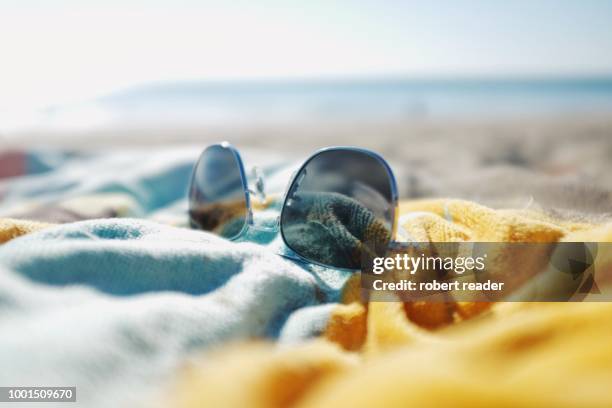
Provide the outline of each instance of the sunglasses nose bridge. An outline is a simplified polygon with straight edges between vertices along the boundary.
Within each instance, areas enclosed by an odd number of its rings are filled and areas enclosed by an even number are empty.
[[[276,202],[274,196],[262,197],[255,192],[249,190],[250,202],[250,220],[249,227],[257,231],[278,232],[280,221],[280,217],[277,212],[275,204]]]
[[[280,225],[280,217],[276,216],[268,218],[262,217],[258,217],[256,214],[251,220],[250,228],[257,231],[269,232],[273,232],[275,233],[279,231]]]

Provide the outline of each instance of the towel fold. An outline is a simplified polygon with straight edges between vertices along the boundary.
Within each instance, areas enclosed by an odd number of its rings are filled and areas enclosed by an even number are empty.
[[[254,243],[234,243],[205,232],[167,226],[148,221],[131,219],[106,219],[85,221],[48,227],[0,245],[0,361],[11,370],[0,370],[0,384],[47,384],[56,383],[76,385],[79,390],[79,401],[88,406],[125,406],[130,396],[141,400],[170,376],[176,364],[203,348],[236,339],[257,338],[275,339],[282,333],[293,340],[312,335],[310,314],[296,316],[290,328],[284,324],[295,311],[337,300],[347,272],[339,272],[334,276],[319,276],[280,256],[270,249]],[[97,391],[102,384],[112,385],[114,397],[102,396]]]

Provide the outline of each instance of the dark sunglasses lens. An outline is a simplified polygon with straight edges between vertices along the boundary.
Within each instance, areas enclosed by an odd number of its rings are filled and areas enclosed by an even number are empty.
[[[289,191],[281,216],[281,229],[286,244],[294,251],[306,259],[330,266],[354,269],[360,269],[363,256],[384,250],[391,239],[393,225],[394,207],[392,188],[392,178],[381,160],[365,152],[350,150],[332,150],[322,152],[309,161],[296,177]]]
[[[214,232],[226,238],[235,238],[242,230],[247,220],[247,207],[246,194],[244,190],[240,164],[236,156],[230,148],[220,145],[215,145],[206,149],[202,154],[195,167],[189,193],[189,209],[190,221],[193,227]]]

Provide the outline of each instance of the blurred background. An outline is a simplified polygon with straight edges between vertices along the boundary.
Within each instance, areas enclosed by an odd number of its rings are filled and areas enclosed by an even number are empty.
[[[228,140],[242,152],[247,169],[260,164],[267,194],[285,189],[293,169],[317,148],[333,145],[352,145],[375,149],[391,163],[402,199],[461,198],[494,208],[530,209],[534,212],[494,212],[469,204],[450,206],[466,214],[455,228],[415,211],[399,222],[427,233],[430,228],[514,240],[601,239],[605,235],[566,221],[612,222],[612,1],[599,0],[245,1],[167,0],[0,0],[0,244],[0,278],[0,385],[78,385],[79,406],[150,406],[148,395],[180,377],[176,368],[206,349],[239,340],[273,339],[284,345],[320,335],[351,350],[366,352],[359,373],[401,373],[341,385],[338,390],[366,405],[357,389],[384,393],[397,401],[395,389],[423,404],[426,393],[447,403],[474,395],[472,405],[503,399],[506,405],[603,406],[610,382],[610,307],[593,304],[504,309],[445,339],[424,336],[395,313],[403,314],[424,327],[451,324],[484,309],[468,306],[377,308],[350,303],[337,314],[333,301],[354,302],[358,287],[346,282],[349,274],[282,261],[270,247],[229,245],[207,234],[166,227],[187,225],[187,191],[196,157],[209,143]],[[210,370],[185,382],[184,395],[251,397],[279,406],[297,401],[324,378],[351,371],[359,356],[304,350],[292,355],[290,347],[266,351],[257,345],[214,357]],[[13,240],[16,236],[48,226],[31,222],[69,223]],[[407,340],[406,354],[387,355]],[[374,365],[377,354],[395,366]],[[586,235],[559,235],[574,229]]]
[[[529,202],[533,197],[547,205],[566,203],[581,210],[609,211],[612,182],[607,179],[612,146],[612,3],[598,0],[436,1],[285,2],[275,1],[70,1],[4,0],[0,5],[0,146],[17,148],[119,149],[126,147],[187,144],[202,147],[212,141],[229,140],[239,147],[303,155],[311,149],[336,143],[372,147],[393,161],[399,173],[403,197],[452,196],[471,198],[494,204],[497,199]],[[588,206],[583,205],[585,185],[599,198],[590,197]]]

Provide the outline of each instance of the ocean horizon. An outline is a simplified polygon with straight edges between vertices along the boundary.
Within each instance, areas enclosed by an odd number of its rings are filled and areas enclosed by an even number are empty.
[[[143,127],[154,126],[240,125],[330,121],[351,122],[460,118],[477,119],[576,114],[601,114],[612,113],[612,77],[580,78],[472,79],[388,79],[218,82],[190,81],[145,84],[135,86],[97,98],[72,105],[51,107],[37,113],[32,123],[21,123],[21,128],[31,126],[39,129],[60,129],[129,126]]]

